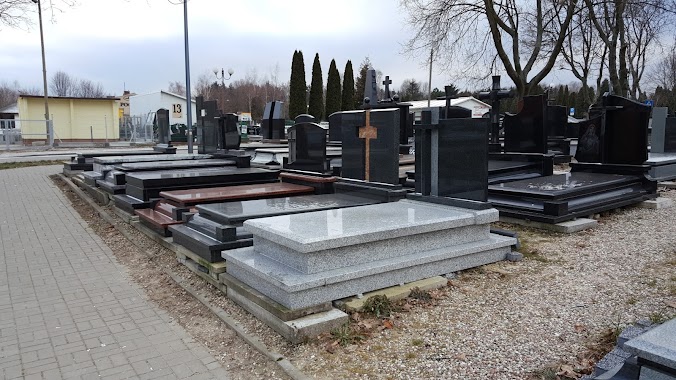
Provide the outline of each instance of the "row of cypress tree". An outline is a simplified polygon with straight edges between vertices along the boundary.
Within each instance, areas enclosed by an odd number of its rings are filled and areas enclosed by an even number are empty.
[[[325,102],[323,98],[324,92],[322,71],[318,53],[315,56],[312,69],[312,76],[308,100],[307,93],[307,87],[305,77],[305,66],[302,51],[296,50],[293,55],[290,82],[289,111],[289,118],[293,119],[298,115],[307,113],[313,116],[318,120],[325,120],[334,112],[353,109],[355,102],[354,98],[355,88],[352,64],[350,60],[347,61],[344,71],[342,86],[340,75],[334,58],[331,62],[328,73]]]

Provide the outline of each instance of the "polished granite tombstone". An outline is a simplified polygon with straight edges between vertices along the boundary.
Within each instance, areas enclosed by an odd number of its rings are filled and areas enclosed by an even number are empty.
[[[226,167],[224,168],[210,168],[183,170],[132,173],[126,176],[127,185],[125,194],[143,201],[148,201],[152,198],[159,198],[159,191],[170,190],[181,190],[199,187],[214,187],[230,185],[238,185],[271,182],[277,181],[278,171],[256,168],[244,168]]]
[[[383,201],[369,196],[353,194],[339,193],[335,194],[303,195],[291,197],[237,201],[223,203],[203,204],[197,206],[198,214],[190,217],[185,224],[174,225],[169,227],[175,242],[189,249],[210,262],[223,261],[219,253],[223,250],[252,245],[252,236],[240,228],[244,221],[256,218],[350,207],[378,203]]]
[[[319,172],[321,173],[330,171],[330,163],[327,159],[327,141],[326,143],[327,130],[318,124],[311,122],[301,122],[294,125],[288,129],[288,133],[289,153],[288,158],[283,160],[283,167],[286,169],[299,170],[311,172]]]
[[[393,108],[359,111],[342,111],[342,177],[390,184],[399,184],[399,137],[400,115],[399,109]]]
[[[170,203],[180,207],[188,207],[193,205],[234,200],[243,200],[307,194],[311,194],[315,191],[313,187],[295,184],[279,182],[268,183],[245,185],[217,187],[190,189],[183,190],[165,191],[160,192],[159,195]]]
[[[432,203],[404,200],[397,202],[247,220],[243,227],[254,235],[254,245],[250,247],[226,251],[221,254],[227,260],[227,273],[271,299],[290,309],[298,309],[401,284],[503,260],[510,251],[516,239],[490,234],[490,223],[498,219],[497,210],[470,210]]]
[[[263,119],[261,127],[261,132],[263,140],[280,140],[285,138],[285,122],[282,116],[283,110],[283,103],[278,101],[274,101],[266,103],[263,115]]]
[[[239,149],[241,142],[241,137],[238,125],[238,115],[233,113],[228,113],[223,116],[218,118],[218,137],[219,141],[218,145],[220,149],[227,150],[235,150]]]
[[[676,153],[676,117],[668,117],[665,122],[664,148],[665,152],[670,153]]]
[[[576,158],[578,162],[588,162],[615,165],[642,165],[648,158],[648,128],[650,113],[650,106],[614,95],[605,94],[601,99],[601,103],[593,105],[590,109],[590,120],[580,124],[578,144]]]
[[[307,114],[300,114],[294,118],[294,124],[309,123],[316,123],[317,121],[315,117],[311,115]]]
[[[93,161],[94,157],[129,155],[157,155],[162,153],[151,150],[137,150],[131,151],[117,150],[117,149],[112,152],[108,151],[83,153],[77,153],[71,157],[69,162],[64,163],[64,174],[69,175],[81,171],[93,171]]]
[[[431,122],[431,116],[424,112],[423,120],[431,123],[416,125],[416,173],[420,173],[416,184],[416,192],[425,195],[458,198],[485,202],[487,198],[488,170],[488,119],[471,118],[451,119],[441,119],[435,124]]]
[[[156,115],[156,124],[158,136],[158,143],[153,148],[153,150],[166,154],[176,153],[176,147],[172,146],[171,141],[171,132],[169,124],[169,110],[161,108],[157,110]]]
[[[650,146],[650,153],[665,153],[666,133],[666,128],[668,109],[667,107],[653,107],[652,112],[651,123]]]
[[[333,143],[338,143],[342,141],[342,123],[343,117],[342,119],[343,112],[336,112],[328,116],[329,128],[329,141]]]
[[[217,153],[219,146],[218,142],[219,138],[218,124],[217,119],[220,116],[217,107],[217,103],[215,100],[205,101],[201,95],[196,98],[197,122],[197,137],[198,153],[203,154],[213,154]]]
[[[499,215],[548,223],[558,223],[643,201],[656,197],[656,183],[642,176],[584,172],[572,172],[568,173],[490,185],[488,189],[488,201],[500,211]]]
[[[547,110],[546,128],[547,134],[549,139],[554,138],[566,138],[567,132],[567,125],[568,115],[566,111],[566,107],[557,105],[547,105]]]
[[[546,95],[537,95],[533,96],[526,96],[522,99],[521,107],[517,114],[506,113],[503,121],[504,135],[504,148],[505,152],[533,153],[540,153],[545,154],[548,152],[546,122],[547,124],[547,99]]]

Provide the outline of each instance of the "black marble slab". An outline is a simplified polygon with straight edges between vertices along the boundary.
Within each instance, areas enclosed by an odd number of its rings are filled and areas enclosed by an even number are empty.
[[[500,212],[501,216],[510,217],[554,224],[636,203],[656,197],[656,182],[648,180],[644,175],[627,175],[592,172],[572,172],[567,174],[554,175],[531,179],[498,184],[489,186],[489,200]]]
[[[225,167],[223,168],[211,168],[184,170],[140,172],[131,173],[126,176],[127,184],[133,186],[141,188],[154,187],[172,187],[184,185],[190,185],[193,187],[198,187],[198,185],[208,185],[217,182],[221,183],[229,181],[234,181],[238,182],[276,179],[279,173],[278,171],[255,168],[245,168]]]
[[[266,199],[210,204],[198,205],[197,209],[200,215],[211,220],[224,224],[233,225],[240,225],[246,220],[250,219],[307,212],[365,205],[380,203],[371,198],[357,196],[346,194],[323,194],[321,195],[313,195],[282,198]]]
[[[252,235],[238,228],[236,234],[236,239],[229,241],[221,241],[189,227],[187,224],[178,224],[167,227],[173,237],[173,242],[182,246],[188,249],[207,261],[212,263],[224,261],[220,251],[245,247],[253,245]]]
[[[261,134],[263,138],[269,140],[280,140],[285,138],[285,121],[282,115],[283,113],[283,102],[274,101],[266,103],[263,115],[263,119],[261,127]]]
[[[676,153],[676,117],[668,117],[665,124],[664,145],[664,153]]]
[[[610,95],[602,97],[605,116],[603,127],[602,152],[602,163],[640,165],[648,159],[648,129],[651,107],[622,97]]]
[[[350,111],[342,112],[342,177],[391,184],[397,184],[399,180],[399,141],[400,113],[399,109],[386,108],[382,109],[362,111]],[[366,125],[366,112],[369,113],[369,129]],[[368,163],[366,159],[368,155]]]
[[[117,170],[126,172],[145,171],[161,171],[181,169],[216,167],[234,166],[236,163],[232,160],[210,159],[199,159],[195,160],[164,161],[150,162],[139,162],[125,163],[113,166]]]
[[[567,114],[566,106],[552,105],[547,105],[546,131],[549,139],[554,138],[566,138],[567,136],[568,112]]]

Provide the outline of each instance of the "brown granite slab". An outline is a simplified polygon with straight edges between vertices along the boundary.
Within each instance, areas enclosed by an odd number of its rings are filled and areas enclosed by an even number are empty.
[[[229,201],[292,196],[294,195],[311,194],[315,191],[313,187],[300,185],[289,183],[278,182],[276,183],[270,183],[219,187],[196,189],[169,191],[160,192],[160,196],[172,203],[176,205],[185,207],[198,204]]]

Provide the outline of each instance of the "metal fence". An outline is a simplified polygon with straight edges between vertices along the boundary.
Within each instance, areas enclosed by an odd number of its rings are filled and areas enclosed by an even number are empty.
[[[18,149],[26,145],[36,145],[53,146],[54,140],[54,134],[53,121],[37,120],[11,119],[0,119],[0,146],[6,150]],[[34,132],[28,133],[25,131],[32,131]]]
[[[151,112],[145,115],[125,116],[121,118],[120,117],[119,136],[120,141],[139,142],[154,142],[157,138],[153,128],[155,116],[155,112]]]

